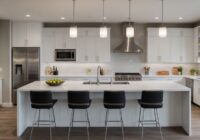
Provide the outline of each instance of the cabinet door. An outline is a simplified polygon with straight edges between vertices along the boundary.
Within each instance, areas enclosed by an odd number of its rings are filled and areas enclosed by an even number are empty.
[[[46,28],[45,30],[44,28],[43,35],[43,44],[41,50],[41,59],[42,59],[44,60],[40,62],[47,62],[47,63],[49,62],[50,63],[55,61],[55,50],[56,46],[55,39],[55,29],[51,28]]]
[[[13,22],[12,27],[12,46],[15,47],[27,47],[28,40],[27,39],[27,23],[23,22]]]
[[[193,63],[194,61],[194,48],[193,37],[188,36],[184,36],[182,42],[183,40],[182,45],[183,49],[182,47],[183,51],[182,52],[183,54],[183,62],[186,63]]]
[[[193,98],[193,102],[198,105],[200,105],[200,85],[199,87],[200,83],[200,82],[196,80],[194,82]]]
[[[56,29],[55,30],[55,37],[56,45],[56,49],[66,49],[67,47],[67,29],[65,28],[58,28]]]
[[[170,38],[169,37],[163,38],[159,38],[158,36],[157,40],[158,38],[159,47],[159,51],[158,55],[159,53],[159,58],[160,62],[162,62],[166,63],[171,62],[170,53]]]
[[[160,62],[160,58],[161,59],[158,53],[159,53],[159,46],[158,42],[159,42],[158,38],[156,37],[149,36],[148,39],[148,43],[147,58],[148,62],[155,63]]]
[[[28,42],[27,46],[32,47],[39,47],[41,46],[42,34],[42,24],[40,23],[27,23],[27,38]]]
[[[176,36],[172,36],[170,40],[170,52],[171,52],[170,54],[171,62],[176,63],[182,63],[183,61],[182,49],[181,45],[181,41],[182,41],[181,37]]]

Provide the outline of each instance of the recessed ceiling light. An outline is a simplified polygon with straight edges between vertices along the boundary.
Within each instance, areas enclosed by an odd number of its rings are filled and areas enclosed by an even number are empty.
[[[182,17],[178,17],[179,20],[182,20],[184,18]]]
[[[65,20],[65,17],[62,17],[59,19],[64,20]]]
[[[32,16],[29,14],[24,15],[28,18],[30,18]]]
[[[160,18],[158,17],[153,18],[156,20],[157,20]]]

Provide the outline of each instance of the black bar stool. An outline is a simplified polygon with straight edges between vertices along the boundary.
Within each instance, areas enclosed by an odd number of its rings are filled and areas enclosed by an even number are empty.
[[[50,133],[50,140],[52,139],[52,136],[51,125],[54,124],[56,128],[56,125],[54,109],[53,108],[55,104],[57,101],[58,100],[53,100],[52,97],[52,93],[49,91],[31,91],[30,94],[31,104],[31,106],[33,109],[37,109],[35,111],[34,120],[31,131],[30,138],[31,139],[32,139],[32,135],[33,131],[35,125],[37,125],[38,128],[40,125],[41,121],[42,122],[45,124],[41,124],[42,125],[49,125]],[[40,110],[42,110],[45,109],[49,110],[49,120],[40,120]],[[52,109],[53,119],[54,120],[51,120],[51,111]],[[38,119],[36,122],[36,118],[37,112],[38,110]],[[46,124],[44,123],[48,123],[49,124]]]
[[[105,140],[106,140],[107,136],[107,131],[108,127],[107,126],[108,122],[121,122],[122,133],[123,139],[124,140],[124,126],[122,112],[122,108],[126,107],[125,106],[126,101],[125,96],[125,92],[123,91],[104,91],[104,107],[106,108],[106,112],[105,127],[106,127],[105,134]],[[120,120],[110,120],[108,119],[109,115],[109,110],[111,109],[119,109],[120,113]]]
[[[157,109],[162,108],[163,106],[163,91],[143,91],[142,94],[142,96],[140,100],[138,100],[138,102],[140,106],[139,122],[138,126],[139,128],[141,124],[142,126],[142,134],[141,139],[143,140],[144,129],[144,125],[145,123],[147,124],[152,123],[156,125],[157,128],[158,126],[160,130],[161,140],[163,140],[162,130],[160,125],[158,113]],[[144,120],[144,117],[145,109],[153,109],[154,113],[155,120]],[[143,113],[142,113],[142,109],[143,109]],[[142,115],[142,119],[141,116],[141,114]]]
[[[69,140],[71,129],[73,127],[73,123],[76,122],[86,122],[87,124],[87,132],[88,140],[89,140],[89,131],[90,123],[89,119],[88,110],[87,110],[90,106],[91,105],[91,101],[89,95],[89,91],[68,91],[68,106],[71,110],[72,108],[71,119],[70,124],[68,132],[68,140]],[[86,113],[86,119],[87,117],[86,121],[80,121],[74,120],[75,110],[77,110],[78,109],[84,109]]]

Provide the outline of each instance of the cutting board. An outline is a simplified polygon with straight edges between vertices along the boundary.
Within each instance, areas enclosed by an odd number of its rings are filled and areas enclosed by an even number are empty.
[[[169,71],[165,71],[163,70],[161,71],[157,71],[157,75],[162,75],[160,76],[169,75]]]
[[[172,67],[172,75],[179,75],[178,68],[179,67]]]

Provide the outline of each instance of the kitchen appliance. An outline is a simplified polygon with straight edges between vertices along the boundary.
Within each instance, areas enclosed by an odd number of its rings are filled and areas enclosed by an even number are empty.
[[[115,47],[114,52],[119,53],[142,53],[143,51],[143,50],[140,46],[139,44],[134,41],[134,37],[126,37],[126,27],[130,24],[124,23],[126,24],[122,25],[123,34],[124,38],[122,43],[116,48]]]
[[[76,49],[55,49],[55,61],[76,61]]]
[[[40,74],[40,48],[38,47],[13,47],[12,50],[12,101],[15,106],[17,103],[17,89],[20,88],[20,87],[32,82],[35,81],[39,80]]]
[[[194,80],[192,79],[186,78],[186,82],[185,80],[186,84],[185,83],[186,87],[187,87],[191,89],[191,102],[194,103],[193,98],[193,96],[194,92],[193,94],[194,90]]]
[[[115,81],[141,81],[142,79],[142,75],[139,73],[115,73]]]

